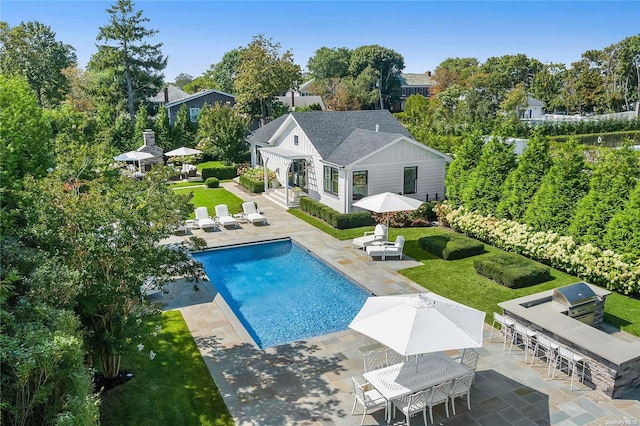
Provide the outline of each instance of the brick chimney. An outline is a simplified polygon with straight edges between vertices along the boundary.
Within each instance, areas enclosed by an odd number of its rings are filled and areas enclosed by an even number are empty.
[[[429,77],[433,76],[432,75],[432,72],[430,71],[426,71],[426,75]]]
[[[164,104],[169,103],[169,91],[168,87],[165,87],[164,90]]]

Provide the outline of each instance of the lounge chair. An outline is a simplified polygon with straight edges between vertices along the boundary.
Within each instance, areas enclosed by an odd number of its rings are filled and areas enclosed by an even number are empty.
[[[219,226],[226,227],[231,226],[238,227],[238,224],[235,218],[230,215],[228,210],[228,206],[225,204],[222,204],[215,206],[216,215],[214,219]]]
[[[404,254],[402,253],[405,241],[404,237],[401,235],[396,238],[395,242],[391,245],[388,243],[380,245],[371,245],[366,247],[367,254],[370,259],[374,257],[381,257],[384,261],[388,257],[399,257],[399,260],[402,260]]]
[[[356,247],[360,249],[364,249],[367,247],[372,245],[374,241],[379,242],[386,242],[388,237],[388,229],[385,225],[381,224],[377,224],[374,231],[368,231],[364,233],[364,236],[353,239],[352,243],[352,247]]]
[[[217,226],[216,222],[210,217],[208,211],[207,207],[197,207],[195,210],[195,218],[193,222],[193,228],[200,228],[204,230],[206,228],[214,228],[214,231]]]
[[[242,217],[246,220],[255,225],[258,223],[264,224],[268,223],[266,217],[261,214],[257,211],[255,203],[252,201],[242,203],[243,213]]]

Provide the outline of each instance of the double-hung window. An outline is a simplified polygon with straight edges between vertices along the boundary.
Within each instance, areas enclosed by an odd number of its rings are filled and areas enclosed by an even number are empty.
[[[323,188],[325,193],[328,193],[337,196],[338,194],[338,169],[334,167],[324,165],[324,184]]]
[[[410,167],[404,167],[404,177],[403,194],[412,194],[417,193],[417,166]]]
[[[189,109],[190,117],[190,121],[195,123],[197,120],[200,112],[200,108],[191,108]]]
[[[353,174],[352,197],[353,200],[359,200],[367,196],[368,192],[368,187],[367,189],[368,181],[368,171],[354,171]]]

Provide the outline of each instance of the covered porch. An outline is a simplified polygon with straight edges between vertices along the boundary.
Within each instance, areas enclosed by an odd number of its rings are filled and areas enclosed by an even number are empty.
[[[262,159],[264,170],[264,194],[286,208],[295,207],[299,206],[299,197],[308,194],[309,176],[310,163],[312,158],[311,154],[306,154],[282,147],[261,147],[258,151]],[[276,181],[269,182],[268,175],[268,171],[273,171],[276,175]]]

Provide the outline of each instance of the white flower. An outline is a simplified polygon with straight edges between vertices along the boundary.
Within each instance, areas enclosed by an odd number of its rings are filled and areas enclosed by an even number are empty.
[[[139,326],[141,325],[142,321],[143,320],[139,318],[137,319],[136,320],[136,325]]]
[[[142,351],[144,349],[144,345],[141,343],[140,342],[137,346],[138,351]]]
[[[155,358],[156,354],[152,349],[149,353],[149,357],[151,361],[152,360]]]

